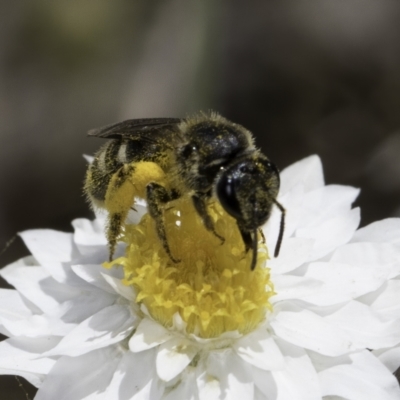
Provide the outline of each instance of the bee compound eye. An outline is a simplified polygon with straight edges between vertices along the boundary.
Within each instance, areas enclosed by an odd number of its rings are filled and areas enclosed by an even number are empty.
[[[240,205],[237,198],[237,194],[235,184],[235,178],[228,176],[225,173],[220,179],[217,185],[216,189],[216,193],[219,200],[221,204],[225,211],[236,219],[241,218],[242,214]]]
[[[182,149],[180,153],[181,155],[184,159],[188,159],[193,153],[197,151],[197,147],[191,144],[186,144]]]
[[[241,173],[248,174],[254,173],[255,171],[255,167],[252,165],[241,165],[239,169]]]

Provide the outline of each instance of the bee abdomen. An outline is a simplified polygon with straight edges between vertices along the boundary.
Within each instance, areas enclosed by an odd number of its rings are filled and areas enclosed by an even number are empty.
[[[90,165],[86,176],[85,189],[86,194],[91,198],[98,201],[104,201],[109,183],[112,177],[122,166],[124,162],[121,162],[119,157],[121,149],[121,140],[113,140],[106,143],[97,153],[91,165]]]

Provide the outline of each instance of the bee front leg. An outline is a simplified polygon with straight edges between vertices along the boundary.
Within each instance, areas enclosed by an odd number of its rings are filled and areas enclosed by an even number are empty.
[[[264,244],[266,243],[266,239],[262,229],[260,227],[258,230],[262,240],[263,245]]]
[[[245,250],[246,254],[251,248],[253,252],[252,260],[250,265],[251,271],[252,269],[253,271],[256,266],[257,260],[257,252],[258,244],[257,229],[254,229],[253,236],[252,236],[250,232],[244,229],[238,223],[238,227],[242,237],[245,246]]]
[[[164,222],[163,209],[161,205],[166,203],[174,199],[174,196],[169,193],[164,187],[154,182],[150,183],[146,186],[148,209],[150,215],[154,220],[156,224],[156,228],[158,236],[162,244],[164,249],[170,258],[174,263],[178,263],[181,261],[173,257],[167,240]]]
[[[252,248],[252,244],[253,240],[251,235],[249,231],[244,230],[239,224],[238,226],[239,230],[242,237],[243,242],[245,247],[245,251],[246,253]]]
[[[215,236],[221,240],[221,244],[225,243],[225,238],[218,234],[215,229],[214,223],[211,217],[208,213],[207,209],[206,200],[204,196],[201,196],[193,195],[192,198],[193,203],[196,210],[202,220],[204,225],[208,231],[212,232]]]

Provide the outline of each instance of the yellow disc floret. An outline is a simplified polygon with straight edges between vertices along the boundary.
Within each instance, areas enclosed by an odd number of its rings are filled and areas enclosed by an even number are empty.
[[[243,335],[251,331],[265,318],[267,310],[272,308],[268,299],[274,294],[269,271],[264,265],[268,256],[266,246],[260,241],[256,268],[251,272],[250,265],[252,256],[251,251],[245,252],[244,245],[235,220],[226,214],[218,203],[210,203],[209,210],[218,233],[225,238],[224,244],[204,227],[189,198],[184,198],[173,202],[165,212],[165,222],[168,241],[172,254],[181,261],[174,264],[165,252],[157,235],[154,222],[148,214],[143,217],[139,225],[129,225],[125,227],[124,239],[127,244],[126,255],[112,262],[124,266],[125,284],[134,286],[137,294],[136,302],[143,304],[154,319],[167,328],[172,327],[174,322],[174,316],[177,312],[186,325],[186,332],[204,338],[215,338],[228,331],[237,331]]]

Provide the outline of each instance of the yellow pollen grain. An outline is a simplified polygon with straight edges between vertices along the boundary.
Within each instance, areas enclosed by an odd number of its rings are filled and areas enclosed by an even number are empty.
[[[176,312],[186,325],[186,332],[204,338],[215,338],[226,332],[235,331],[245,334],[255,329],[272,308],[269,298],[274,294],[269,269],[264,266],[268,256],[266,247],[260,240],[256,269],[250,270],[252,251],[246,252],[235,220],[226,214],[217,203],[209,204],[209,211],[214,221],[217,232],[225,238],[223,246],[218,238],[204,228],[202,221],[195,211],[190,199],[184,198],[171,203],[171,207],[165,211],[165,221],[168,243],[175,258],[180,259],[180,263],[173,263],[165,252],[156,233],[154,221],[146,214],[138,225],[126,225],[124,233],[124,240],[127,245],[125,256],[113,262],[123,266],[125,285],[133,285],[137,294],[136,302],[144,304],[152,317],[166,328],[173,327]]]

